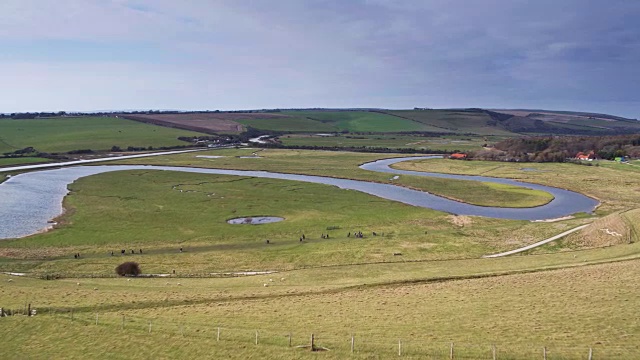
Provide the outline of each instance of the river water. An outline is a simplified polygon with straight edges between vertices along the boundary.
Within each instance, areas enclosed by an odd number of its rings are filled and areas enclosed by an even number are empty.
[[[62,200],[68,192],[67,185],[82,177],[108,172],[128,170],[153,170],[243,176],[310,182],[336,186],[340,188],[359,191],[379,197],[412,205],[460,215],[471,215],[505,219],[526,220],[541,220],[561,217],[580,212],[592,212],[598,204],[596,200],[571,191],[505,179],[396,170],[389,167],[392,163],[406,160],[425,159],[425,156],[382,160],[362,165],[362,169],[404,175],[430,176],[455,179],[493,182],[516,185],[549,192],[556,198],[544,206],[522,209],[485,207],[466,204],[450,200],[424,192],[389,184],[383,184],[354,180],[305,175],[276,173],[263,171],[251,171],[162,166],[126,165],[78,166],[20,174],[12,177],[0,185],[0,239],[17,238],[27,236],[44,230],[52,225],[48,222],[62,213]]]

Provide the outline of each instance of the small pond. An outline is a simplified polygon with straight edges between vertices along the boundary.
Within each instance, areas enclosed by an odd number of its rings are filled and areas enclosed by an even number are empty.
[[[256,225],[270,223],[279,222],[285,219],[281,217],[265,216],[259,216],[255,217],[243,217],[231,219],[226,222],[232,224],[245,224]]]

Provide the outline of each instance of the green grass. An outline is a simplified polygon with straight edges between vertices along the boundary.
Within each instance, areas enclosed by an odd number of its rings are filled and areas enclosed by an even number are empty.
[[[542,358],[542,347],[547,346],[549,359],[581,359],[593,348],[595,358],[632,359],[639,349],[636,309],[640,304],[637,289],[640,284],[640,240],[635,229],[632,243],[586,250],[547,249],[547,253],[482,260],[479,255],[511,249],[546,238],[592,220],[588,216],[554,223],[537,223],[469,217],[455,217],[328,186],[279,180],[155,171],[125,171],[86,177],[71,184],[61,228],[24,239],[0,242],[0,271],[25,271],[31,275],[60,274],[72,277],[50,282],[32,277],[0,276],[0,306],[17,310],[30,302],[40,315],[30,318],[19,316],[2,318],[3,357],[11,358],[178,358],[361,359],[397,357],[398,339],[403,343],[403,358],[448,358],[449,344],[455,342],[456,358],[491,358],[491,346],[496,345],[498,358],[521,359]],[[540,171],[521,171],[522,164],[430,160],[400,165],[412,169],[513,177],[597,193],[605,203],[603,212],[636,206],[636,195],[622,196],[636,186],[633,166],[592,167],[564,164],[526,164]],[[258,151],[259,159],[238,159],[256,149],[203,152],[227,157],[216,159],[197,158],[191,154],[125,161],[169,165],[257,169],[325,175],[386,182],[389,176],[357,169],[358,164],[375,159],[380,154],[270,150]],[[169,278],[114,278],[113,269],[124,260],[139,261],[144,273],[177,273]],[[516,202],[537,194],[501,186],[492,189],[481,183],[476,190],[464,191],[469,198],[495,191],[490,197],[511,195]],[[284,222],[255,226],[225,224],[226,218],[249,215],[278,215],[286,218]],[[196,277],[220,271],[277,270],[276,274],[242,277]],[[318,344],[332,350],[314,354],[294,346],[306,343],[313,332]],[[447,184],[422,184],[423,178],[400,176],[406,186],[435,187]],[[347,238],[346,233],[360,228],[367,236],[363,239]],[[629,226],[637,228],[637,212],[629,212]],[[351,335],[356,338],[355,354],[350,353]],[[144,248],[144,254],[129,255],[128,250]],[[116,254],[119,248],[127,248],[127,256]],[[308,239],[301,244],[297,238],[303,232]],[[293,348],[288,348],[288,334],[292,335]],[[330,233],[330,239],[320,239],[320,233]],[[221,341],[216,341],[217,328],[221,328]],[[595,179],[607,189],[597,190]]]
[[[7,166],[22,165],[51,162],[52,160],[44,158],[32,157],[16,157],[14,158],[0,158],[0,167]]]
[[[549,194],[524,188],[510,187],[503,187],[471,181],[429,178],[405,175],[396,180],[391,180],[392,175],[358,169],[358,165],[384,157],[400,156],[396,154],[365,154],[342,152],[267,149],[259,152],[261,158],[253,159],[241,159],[238,155],[247,155],[255,150],[237,150],[212,151],[211,154],[224,155],[228,157],[216,159],[197,158],[194,154],[177,155],[160,159],[146,159],[125,161],[124,163],[165,164],[181,166],[211,167],[244,170],[260,170],[289,173],[295,173],[338,177],[397,184],[422,190],[461,201],[483,206],[522,207],[540,206],[552,200]]]
[[[188,144],[177,139],[180,136],[202,135],[195,132],[151,125],[118,118],[106,117],[74,117],[72,118],[50,118],[23,120],[0,119],[0,153],[9,152],[28,147],[34,147],[37,151],[46,152],[63,152],[82,149],[103,150],[109,150],[113,146],[118,146],[125,149],[129,146],[140,147],[153,147],[183,145]]]
[[[348,135],[341,134],[334,136],[300,135],[284,135],[279,138],[284,145],[295,146],[320,146],[343,147],[371,147],[400,148],[425,149],[443,151],[472,151],[481,150],[483,145],[487,143],[486,137],[472,136],[457,136],[453,135],[447,136],[427,137],[423,137],[412,135],[402,135],[398,134],[388,135]]]
[[[423,161],[407,162],[394,165],[398,169],[425,171],[510,178],[523,181],[563,188],[579,192],[600,200],[602,204],[596,211],[602,215],[635,208],[640,199],[640,192],[631,190],[640,188],[640,179],[636,174],[638,169],[633,166],[609,163],[605,166],[587,166],[568,163],[518,163],[483,161],[459,161],[444,159],[435,159]],[[526,171],[522,168],[534,169],[534,171]]]
[[[540,206],[545,204],[553,200],[553,196],[546,192],[538,190],[532,190],[517,186],[484,182],[463,181],[459,182],[448,179],[433,178],[407,177],[401,176],[401,182],[403,185],[425,190],[431,193],[457,201],[484,206],[503,207],[524,208]]]
[[[109,275],[121,257],[109,256],[111,251],[144,249],[147,271],[154,273],[187,272],[201,273],[250,269],[276,269],[283,270],[313,266],[337,265],[398,260],[392,253],[402,251],[404,260],[444,259],[474,257],[512,248],[516,243],[526,243],[556,234],[570,224],[535,224],[524,221],[505,221],[481,218],[462,220],[433,210],[418,208],[356,192],[323,185],[280,180],[156,171],[128,171],[108,173],[83,178],[70,185],[71,194],[65,198],[66,215],[59,219],[62,225],[53,231],[18,240],[0,242],[0,254],[16,260],[0,262],[0,270],[9,271],[28,268],[29,272]],[[266,215],[283,217],[286,221],[256,226],[226,224],[229,218]],[[70,254],[81,252],[88,262],[77,262]],[[356,239],[347,235],[358,231],[365,232],[365,239]],[[303,244],[298,241],[303,233],[307,238]],[[330,239],[321,239],[321,234],[330,234]],[[178,253],[179,247],[185,247],[186,253]],[[535,229],[536,237],[529,235]]]
[[[515,134],[496,126],[488,125],[492,120],[490,116],[484,113],[453,110],[385,110],[385,113],[413,120],[438,129],[455,133],[464,134],[489,135],[510,136],[514,136]]]
[[[0,333],[7,342],[3,353],[55,357],[59,354],[97,358],[124,354],[117,345],[123,333],[132,339],[130,354],[153,352],[150,345],[166,343],[168,353],[196,357],[203,347],[221,356],[244,358],[245,351],[255,351],[256,356],[275,358],[306,357],[302,349],[288,348],[286,335],[291,333],[294,345],[307,343],[310,333],[315,333],[318,344],[332,349],[326,356],[333,359],[348,356],[351,335],[356,337],[356,358],[397,355],[397,340],[402,339],[406,358],[446,357],[449,343],[454,341],[458,356],[485,357],[492,344],[497,346],[499,358],[530,359],[546,345],[550,355],[571,359],[583,358],[591,346],[600,357],[611,359],[629,359],[640,344],[631,335],[638,331],[634,313],[638,303],[636,292],[640,271],[640,260],[581,266],[616,253],[638,253],[638,247],[634,245],[621,248],[580,252],[577,259],[573,254],[557,254],[486,260],[382,264],[299,270],[264,276],[212,279],[72,279],[53,281],[19,278],[0,275],[3,286],[0,298],[7,308],[21,308],[30,302],[41,314],[33,318],[13,317],[5,319],[11,326],[0,327]],[[570,266],[574,267],[550,271],[518,273],[518,269]],[[259,332],[260,344],[255,346],[255,331]],[[216,341],[218,326],[221,330],[221,342]],[[115,348],[103,355],[103,346]],[[152,335],[147,334],[149,320],[152,324]],[[99,325],[95,325],[95,313],[99,315]],[[71,321],[70,309],[74,309],[74,321]],[[447,276],[463,276],[457,281]],[[55,347],[46,345],[55,341],[59,343]],[[473,274],[488,274],[477,279]],[[125,315],[125,330],[121,325]]]
[[[291,111],[284,114],[303,117],[333,126],[336,131],[348,130],[350,132],[396,132],[419,131],[434,131],[429,127],[414,121],[376,112],[360,111]]]

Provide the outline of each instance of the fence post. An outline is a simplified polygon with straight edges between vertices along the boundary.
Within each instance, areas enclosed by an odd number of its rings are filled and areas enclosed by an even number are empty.
[[[152,321],[149,321],[148,326],[148,333],[151,334],[152,325]]]
[[[398,340],[398,356],[401,356],[402,354],[402,345],[401,340]]]
[[[355,338],[356,337],[352,335],[351,338],[351,353],[354,353]]]
[[[71,310],[71,320],[73,323],[74,319],[74,313],[72,308]]]
[[[315,347],[314,340],[315,340],[313,332],[311,335],[310,342],[310,351],[314,351]]]
[[[592,360],[592,358],[593,352],[591,346],[589,349],[588,360]]]
[[[256,331],[255,334],[255,345],[258,345],[258,331]]]
[[[546,347],[547,346],[543,347],[543,360],[547,360],[547,351]]]
[[[450,344],[450,359],[453,360],[454,358],[454,344],[452,341]]]
[[[291,347],[292,341],[292,337],[290,332],[288,335],[288,346]]]
[[[28,307],[28,309],[27,316],[31,316],[31,305],[29,302]]]
[[[493,360],[496,360],[496,346],[494,345],[492,345],[492,356]]]
[[[97,312],[96,314],[96,325],[98,325],[98,316],[99,316]]]
[[[221,340],[220,339],[220,327],[218,327],[217,330],[217,341]]]
[[[183,325],[181,323],[180,328],[180,332],[183,337],[184,337]]]

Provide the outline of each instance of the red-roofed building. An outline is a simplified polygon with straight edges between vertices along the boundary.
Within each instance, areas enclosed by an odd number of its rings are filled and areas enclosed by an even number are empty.
[[[465,159],[467,158],[467,154],[461,153],[454,153],[449,156],[450,159]]]
[[[594,152],[592,151],[587,154],[580,152],[576,155],[576,159],[580,160],[584,160],[591,161],[596,158]]]

